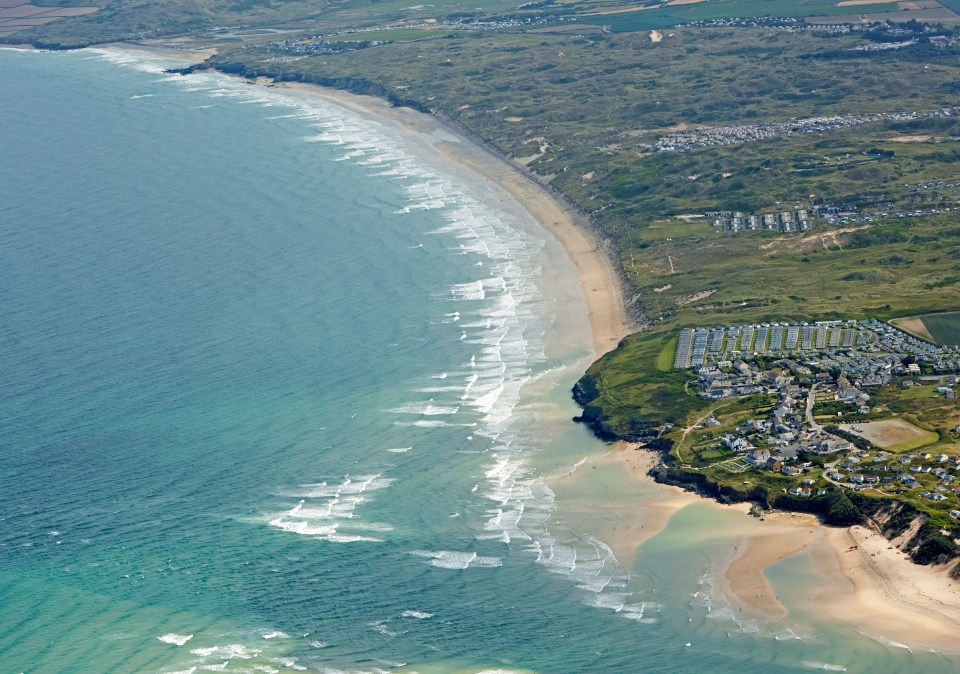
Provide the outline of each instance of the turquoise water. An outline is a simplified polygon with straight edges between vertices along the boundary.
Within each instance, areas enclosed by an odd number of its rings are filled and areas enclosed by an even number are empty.
[[[742,624],[711,586],[711,574],[729,553],[730,541],[717,534],[737,515],[699,506],[683,509],[625,570],[602,542],[570,523],[543,478],[605,448],[567,420],[575,413],[567,390],[590,361],[584,308],[571,279],[572,266],[514,204],[430,152],[430,143],[308,95],[259,87],[217,75],[169,76],[160,60],[113,50],[47,54],[0,50],[0,150],[0,362],[4,385],[0,403],[0,672],[384,671],[697,672],[788,672],[833,667],[853,672],[954,671],[957,662],[939,654],[906,653],[801,614],[771,625]],[[816,581],[802,566],[772,569],[774,585]],[[618,496],[629,486],[612,475],[604,489]]]

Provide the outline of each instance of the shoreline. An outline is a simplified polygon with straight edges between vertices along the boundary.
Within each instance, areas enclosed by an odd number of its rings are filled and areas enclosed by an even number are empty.
[[[647,473],[660,455],[621,443],[612,450],[594,458],[594,463],[619,463],[633,479],[656,485],[660,497],[642,497],[610,507],[626,526],[605,541],[625,566],[631,564],[643,542],[664,531],[674,513],[695,502],[744,513],[742,525],[732,528],[731,555],[717,575],[723,594],[734,604],[759,620],[775,621],[788,615],[762,571],[789,556],[809,554],[820,581],[811,589],[810,605],[823,620],[849,624],[881,642],[960,654],[960,584],[950,580],[944,569],[933,571],[909,561],[884,538],[858,526],[848,529],[826,527],[811,516],[779,511],[764,514],[763,520],[746,516],[746,506],[726,506],[678,487],[656,484]],[[426,142],[447,159],[500,187],[559,243],[578,271],[578,280],[587,308],[595,355],[598,359],[632,331],[625,307],[625,297],[619,275],[596,234],[578,223],[579,214],[559,202],[551,193],[517,167],[435,115],[392,105],[384,99],[311,84],[276,82],[266,78],[257,84],[305,92],[324,98],[360,114],[390,121],[422,142]],[[101,45],[105,48],[123,48],[196,63],[205,59],[205,52],[135,45]]]
[[[763,571],[773,565],[795,555],[807,555],[818,580],[809,587],[808,609],[825,622],[847,624],[870,638],[893,647],[960,654],[960,584],[949,577],[950,563],[935,568],[916,564],[882,535],[863,526],[835,527],[824,525],[814,515],[776,510],[763,512],[762,518],[747,516],[751,503],[725,505],[677,486],[654,483],[677,496],[658,514],[666,519],[654,519],[654,526],[640,539],[620,542],[635,548],[664,529],[675,512],[692,503],[704,503],[713,508],[743,513],[743,520],[729,530],[732,540],[730,554],[715,574],[721,592],[744,617],[772,623],[790,616]],[[648,450],[633,450],[623,442],[618,458],[631,478],[650,483],[649,467],[659,463],[659,453]],[[615,550],[618,544],[607,541]]]
[[[623,338],[635,331],[626,310],[625,292],[615,265],[606,252],[600,236],[581,223],[586,216],[561,202],[519,167],[440,117],[406,107],[398,107],[381,98],[309,83],[278,81],[265,77],[255,80],[245,79],[257,85],[302,92],[324,98],[361,115],[382,118],[400,127],[408,134],[428,141],[443,157],[499,187],[543,229],[559,243],[577,271],[579,284],[586,303],[596,359],[614,349]],[[201,63],[216,50],[210,49],[185,49],[114,42],[96,47],[134,51],[194,63]]]
[[[394,122],[410,133],[429,137],[434,148],[450,161],[480,176],[503,190],[544,230],[557,240],[578,272],[578,281],[586,303],[596,359],[613,349],[632,331],[625,307],[625,295],[614,265],[605,252],[597,235],[578,224],[579,214],[559,202],[537,183],[488,149],[462,134],[454,127],[437,117],[406,107],[395,107],[383,99],[304,83],[276,82],[267,79],[271,86],[314,94],[331,100],[360,114],[377,116]]]

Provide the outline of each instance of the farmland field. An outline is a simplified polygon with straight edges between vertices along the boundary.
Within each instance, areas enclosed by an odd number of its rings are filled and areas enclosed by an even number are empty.
[[[609,24],[613,32],[626,32],[673,25],[690,21],[754,17],[799,18],[813,16],[846,15],[851,12],[850,6],[838,6],[833,2],[795,2],[791,0],[717,0],[719,1],[682,4],[670,4],[655,8],[607,15],[603,17],[603,23]],[[861,12],[882,13],[898,11],[898,4],[879,1],[855,8]]]
[[[908,318],[895,319],[889,322],[899,329],[926,340],[931,341],[935,341],[931,335],[920,317],[912,317]]]
[[[923,323],[931,337],[939,344],[944,344],[955,345],[960,344],[960,312],[952,312],[948,313],[933,314],[921,317]]]

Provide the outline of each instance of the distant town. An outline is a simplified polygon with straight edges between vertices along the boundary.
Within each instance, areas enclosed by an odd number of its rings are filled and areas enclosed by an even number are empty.
[[[668,134],[651,143],[638,143],[634,147],[650,152],[686,152],[698,147],[741,144],[785,135],[802,134],[817,134],[836,129],[878,122],[889,122],[955,116],[960,110],[960,106],[954,105],[926,111],[894,112],[838,115],[781,121],[679,130]]]

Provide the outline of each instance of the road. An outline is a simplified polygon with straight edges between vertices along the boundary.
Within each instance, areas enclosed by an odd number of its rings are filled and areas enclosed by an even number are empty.
[[[815,395],[817,387],[816,383],[812,384],[807,398],[806,407],[806,420],[812,431],[817,432],[822,432],[822,427],[814,421],[812,412],[815,401]]]

